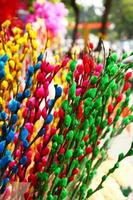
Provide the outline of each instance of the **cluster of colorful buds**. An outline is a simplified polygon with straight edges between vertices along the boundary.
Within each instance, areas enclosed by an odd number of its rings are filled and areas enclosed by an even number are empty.
[[[96,59],[93,55],[93,45],[90,45],[88,53],[84,52],[80,55],[76,55],[73,59],[66,57],[59,63],[48,63],[42,53],[37,51],[36,33],[29,23],[26,27],[26,31],[16,28],[9,30],[10,22],[6,21],[2,26],[0,34],[0,129],[1,133],[0,138],[0,193],[3,194],[9,184],[16,182],[27,182],[31,184],[24,196],[26,200],[31,200],[36,199],[41,200],[46,199],[51,200],[74,199],[88,199],[93,193],[102,188],[102,184],[110,173],[113,173],[115,169],[119,167],[119,162],[127,156],[133,155],[133,144],[126,154],[120,154],[118,160],[113,168],[109,170],[108,174],[103,177],[99,185],[95,188],[91,188],[91,184],[99,166],[107,157],[107,152],[110,140],[117,135],[121,134],[123,130],[129,123],[133,121],[133,106],[129,104],[131,89],[130,79],[132,79],[132,73],[133,63],[125,64],[124,61],[126,55],[125,53],[119,61],[116,53],[111,52],[104,62],[102,63],[101,59]],[[61,85],[57,85],[60,81]]]
[[[57,126],[57,133],[51,138],[52,144],[51,150],[48,156],[46,165],[44,171],[38,174],[40,180],[36,186],[36,189],[33,196],[37,199],[42,199],[44,198],[53,200],[54,199],[88,199],[93,193],[102,188],[102,184],[110,173],[113,173],[116,168],[118,168],[119,162],[127,156],[132,155],[133,151],[133,144],[126,155],[120,154],[117,162],[113,168],[103,177],[101,183],[94,190],[90,188],[91,183],[97,171],[97,169],[100,165],[107,157],[107,151],[111,139],[117,135],[121,134],[123,130],[129,123],[133,121],[133,117],[132,113],[133,107],[129,106],[129,97],[131,93],[131,87],[130,80],[132,77],[132,70],[133,64],[124,64],[123,59],[125,59],[125,53],[120,62],[118,59],[116,53],[110,53],[106,60],[106,64],[104,67],[99,58],[97,62],[91,54],[92,52],[84,53],[81,58],[70,60],[69,63],[68,73],[66,77],[66,80],[68,84],[67,92],[57,115],[59,119]]]
[[[30,180],[31,186],[34,185],[34,173],[40,172],[44,168],[46,161],[46,156],[49,152],[47,145],[47,143],[56,131],[56,129],[51,127],[50,124],[52,122],[53,118],[52,110],[57,101],[60,97],[62,93],[62,88],[57,85],[54,86],[55,90],[52,100],[49,94],[49,86],[51,85],[54,78],[57,73],[67,61],[63,61],[61,65],[52,65],[43,60],[43,52],[37,52],[36,32],[32,29],[30,24],[27,24],[26,28],[26,32],[24,32],[20,29],[16,27],[12,29],[10,26],[10,21],[7,21],[2,24],[2,29],[0,33],[1,38],[0,49],[0,121],[0,128],[1,132],[0,141],[0,181],[1,179],[0,190],[2,194],[5,189],[6,185],[9,181],[13,182],[17,180],[24,182]],[[42,160],[39,160],[38,154],[43,155]],[[35,161],[41,161],[37,164]]]

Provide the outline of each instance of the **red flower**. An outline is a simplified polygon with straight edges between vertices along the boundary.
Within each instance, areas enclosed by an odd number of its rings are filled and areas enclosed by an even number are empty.
[[[13,2],[10,0],[1,0],[0,3],[0,8],[1,6],[0,13],[0,23],[1,23],[7,19],[11,19],[10,20],[14,17],[16,16],[17,8],[18,10],[20,1],[18,0],[14,0]]]
[[[18,10],[23,7],[24,9],[24,6],[22,5],[21,0],[12,0],[14,1],[8,0],[0,0],[0,24],[4,22],[4,21],[8,19],[9,20],[11,20],[12,24],[11,22],[11,27],[15,27],[17,24],[17,28],[18,27],[22,28],[23,26],[23,22],[19,18],[18,14]],[[25,2],[22,4],[25,4],[25,5],[27,4],[25,0]],[[26,6],[25,7],[26,9]]]

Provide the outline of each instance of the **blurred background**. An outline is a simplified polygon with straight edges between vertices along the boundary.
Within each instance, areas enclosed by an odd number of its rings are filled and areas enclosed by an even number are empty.
[[[100,49],[100,39],[104,40],[105,46],[106,49],[111,48],[117,51],[131,51],[133,48],[133,29],[132,31],[133,23],[133,1],[131,0],[79,0],[14,0],[13,2],[10,0],[0,0],[0,23],[7,19],[12,20],[13,27],[16,24],[22,28],[28,22],[32,22],[36,29],[45,29],[44,36],[46,31],[50,39],[60,43],[64,45],[64,51],[66,51],[72,46],[76,43],[82,48],[87,40],[91,40],[94,44],[95,49],[98,50]]]
[[[14,27],[17,23],[22,29],[27,22],[32,22],[38,31],[43,30],[44,34],[44,37],[46,37],[46,33],[52,42],[63,44],[64,49],[62,50],[66,51],[72,46],[76,43],[82,48],[84,47],[84,43],[89,40],[94,43],[94,46],[96,51],[100,50],[100,39],[104,40],[105,47],[106,49],[110,48],[119,52],[122,51],[131,51],[133,48],[133,29],[132,31],[133,23],[133,1],[131,0],[79,0],[14,0],[13,2],[10,0],[0,0],[0,23],[7,19],[12,20],[12,24]]]

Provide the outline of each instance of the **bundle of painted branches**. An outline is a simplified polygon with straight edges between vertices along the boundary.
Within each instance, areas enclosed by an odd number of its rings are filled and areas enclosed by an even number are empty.
[[[11,184],[15,182],[26,182],[31,183],[24,196],[26,200],[30,200],[34,199],[41,200],[45,199],[52,200],[72,199],[85,200],[89,198],[93,193],[102,188],[102,184],[106,179],[115,169],[119,167],[119,162],[123,160],[124,158],[133,154],[133,143],[126,154],[120,154],[116,163],[102,179],[100,183],[95,188],[91,188],[91,184],[99,166],[107,157],[107,151],[112,138],[122,133],[125,127],[133,121],[133,107],[130,103],[131,85],[133,63],[125,63],[124,59],[131,55],[124,53],[120,60],[115,52],[110,52],[106,59],[102,61],[99,57],[94,56],[92,43],[88,47],[88,51],[79,55],[75,54],[70,58],[66,56],[63,58],[58,58],[58,62],[52,63],[48,62],[44,49],[39,51],[36,35],[30,24],[27,24],[25,32],[16,27],[12,29],[10,27],[10,21],[7,21],[2,24],[0,35],[0,191],[1,195],[5,194]]]

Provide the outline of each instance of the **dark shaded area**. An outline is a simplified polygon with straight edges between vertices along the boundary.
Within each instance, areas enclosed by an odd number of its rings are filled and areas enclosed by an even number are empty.
[[[96,51],[101,51],[102,47],[102,36],[104,36],[105,35],[107,30],[106,25],[108,21],[110,10],[111,10],[112,0],[105,0],[104,9],[105,7],[101,21],[102,25],[101,30],[100,29],[101,36],[100,36],[98,44],[95,50]]]

